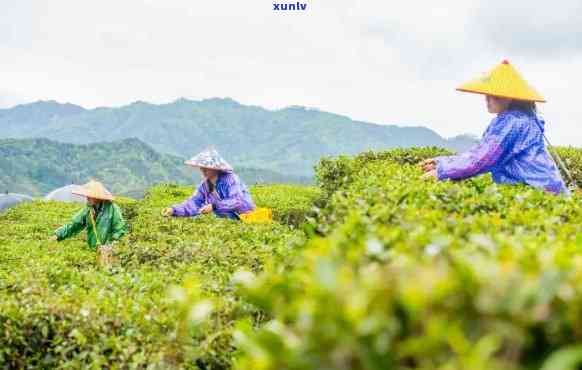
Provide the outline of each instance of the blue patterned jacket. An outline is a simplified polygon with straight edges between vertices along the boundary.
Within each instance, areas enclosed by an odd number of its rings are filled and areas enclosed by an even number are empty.
[[[543,133],[545,122],[533,112],[529,113],[518,110],[509,110],[499,114],[489,125],[480,143],[468,151],[459,155],[436,157],[438,180],[460,180],[490,172],[495,182],[502,184],[514,184],[521,183],[536,187],[556,194],[569,192],[553,160],[546,149],[544,142]]]
[[[203,180],[200,184],[195,194],[190,198],[181,204],[173,206],[173,216],[180,217],[192,217],[200,214],[199,210],[204,206],[208,204],[212,204],[214,214],[219,217],[224,217],[234,219],[239,219],[240,214],[249,212],[255,209],[255,205],[245,184],[239,179],[237,175],[231,172],[221,172],[218,177],[216,183],[216,189],[211,192],[208,185],[208,182]]]

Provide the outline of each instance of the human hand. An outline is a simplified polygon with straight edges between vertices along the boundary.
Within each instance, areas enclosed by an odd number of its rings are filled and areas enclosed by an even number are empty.
[[[436,169],[435,169],[428,171],[424,174],[421,177],[422,180],[438,180],[438,177]]]
[[[206,205],[200,209],[200,213],[203,214],[208,214],[212,212],[213,211],[213,207],[212,204],[208,204]]]
[[[171,208],[166,208],[162,210],[162,216],[167,217],[171,217],[173,214],[173,209]]]
[[[437,162],[436,161],[434,158],[429,158],[431,159],[427,159],[419,163],[419,165],[425,173],[436,169]]]
[[[51,242],[56,242],[58,241],[58,237],[55,235],[54,235],[50,237],[49,240]]]

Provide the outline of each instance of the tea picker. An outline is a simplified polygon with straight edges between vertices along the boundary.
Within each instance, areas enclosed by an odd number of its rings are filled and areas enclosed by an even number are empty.
[[[428,179],[433,178],[439,180],[462,180],[490,172],[495,183],[502,184],[526,184],[556,194],[568,194],[569,192],[557,166],[561,166],[565,174],[571,180],[571,186],[575,186],[575,182],[559,155],[553,153],[544,131],[545,122],[537,113],[536,102],[541,103],[546,101],[535,89],[528,84],[511,64],[506,60],[484,75],[462,85],[456,89],[460,91],[485,95],[487,110],[496,115],[486,130],[479,144],[464,153],[458,155],[437,157],[422,162],[421,166],[424,172],[423,178]]]
[[[87,228],[87,243],[90,248],[98,252],[98,261],[108,264],[111,262],[112,254],[112,243],[122,238],[127,233],[127,225],[123,217],[121,209],[113,202],[114,198],[112,194],[99,182],[93,180],[71,192],[87,198],[87,205],[77,213],[68,224],[64,225],[55,231],[52,240],[57,241],[61,241],[67,239],[76,235],[83,230]]]
[[[187,165],[199,169],[203,178],[193,196],[184,202],[162,210],[162,215],[168,217],[194,217],[212,213],[218,217],[239,220],[246,222],[270,222],[272,218],[272,212],[268,209],[257,209],[246,186],[239,177],[235,174],[232,166],[222,158],[214,148],[208,148],[184,163]]]

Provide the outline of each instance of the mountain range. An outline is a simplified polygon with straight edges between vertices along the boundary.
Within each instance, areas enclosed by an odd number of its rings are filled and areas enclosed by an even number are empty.
[[[40,196],[64,185],[86,183],[91,177],[103,181],[115,194],[140,197],[148,187],[156,183],[167,182],[183,184],[198,184],[200,177],[198,172],[184,165],[184,159],[166,154],[160,154],[138,139],[133,138],[110,143],[98,143],[87,145],[79,145],[62,143],[46,139],[0,139],[0,192],[12,192]],[[271,171],[238,167],[235,172],[248,184],[261,183],[306,183],[311,180],[306,177],[285,176]]]
[[[464,135],[447,140],[426,127],[383,125],[353,120],[348,117],[309,108],[294,106],[278,110],[269,110],[256,106],[243,105],[229,98],[213,98],[200,101],[180,99],[168,104],[154,104],[139,102],[116,108],[105,107],[88,109],[72,104],[61,104],[54,101],[42,101],[0,110],[0,139],[12,138],[19,139],[44,138],[57,142],[83,145],[106,142],[112,143],[99,150],[111,149],[107,162],[116,170],[103,167],[102,171],[124,171],[117,164],[117,158],[124,145],[130,145],[129,151],[145,144],[144,155],[158,155],[161,164],[189,157],[209,146],[214,146],[233,166],[248,168],[258,171],[266,171],[283,176],[312,177],[314,164],[323,156],[348,155],[367,150],[387,149],[397,147],[437,146],[459,151],[465,150],[475,143],[475,139]],[[144,182],[151,177],[163,179],[165,175],[177,179],[183,179],[181,170],[173,169],[167,174],[163,175],[158,168],[151,168],[152,174],[144,173]],[[47,141],[34,143],[52,149],[54,145]],[[56,162],[50,171],[57,171],[62,162]],[[95,155],[89,146],[87,153]],[[85,163],[90,163],[93,157],[88,157]]]

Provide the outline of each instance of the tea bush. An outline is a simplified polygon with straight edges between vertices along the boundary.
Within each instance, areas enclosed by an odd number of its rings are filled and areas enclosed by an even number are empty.
[[[272,208],[275,211],[273,216],[276,221],[295,227],[301,226],[308,216],[312,216],[313,206],[323,201],[323,195],[319,188],[315,187],[301,187],[290,185],[280,184],[282,185],[256,185],[251,188],[252,195],[258,207]]]
[[[268,260],[286,264],[295,245],[303,244],[304,234],[278,222],[268,225],[250,225],[208,216],[191,219],[165,219],[159,214],[162,208],[182,201],[191,194],[191,188],[163,185],[150,190],[141,203],[121,198],[119,202],[130,222],[130,234],[115,246],[118,263],[109,269],[95,266],[95,253],[86,247],[83,232],[79,237],[59,244],[47,241],[53,229],[68,221],[80,206],[51,202],[35,202],[10,210],[0,218],[0,368],[198,368],[220,369],[229,367],[233,351],[231,340],[232,323],[237,319],[246,318],[259,324],[263,315],[237,297],[230,282],[232,273],[242,268],[258,273]],[[299,222],[299,213],[307,210],[311,197],[317,195],[317,189],[275,185],[270,193],[266,187],[259,188],[256,196],[257,204],[274,207],[283,221],[289,212]],[[296,202],[287,199],[296,194]]]
[[[319,188],[283,185],[254,186],[250,189],[258,206],[273,208],[276,222],[268,225],[244,224],[211,216],[177,219],[163,219],[160,210],[190,197],[194,188],[164,184],[150,189],[143,201],[118,200],[130,225],[130,233],[114,247],[117,262],[108,268],[95,265],[95,253],[85,246],[84,235],[59,244],[46,240],[53,230],[68,220],[80,206],[51,202],[27,203],[0,215],[0,368],[225,369],[491,369],[575,369],[582,350],[574,344],[582,342],[582,199],[579,192],[568,198],[550,195],[525,186],[498,186],[486,176],[461,182],[423,182],[416,162],[447,153],[437,147],[364,153],[352,158],[323,159],[316,170]],[[561,148],[561,153],[575,175],[580,176],[580,149]]]
[[[49,234],[58,226],[67,221],[79,206],[66,204],[35,202],[11,210],[0,218],[1,237],[0,242],[0,332],[0,361],[4,368],[101,367],[111,364],[124,364],[128,367],[162,362],[160,338],[168,331],[164,327],[164,317],[159,316],[160,308],[155,306],[166,296],[166,284],[169,279],[160,271],[102,271],[95,266],[95,253],[86,248],[83,236],[58,245],[47,241]]]
[[[498,186],[486,176],[462,182],[423,182],[419,168],[388,160],[367,161],[341,190],[335,192],[319,218],[317,227],[323,227],[326,237],[312,239],[301,251],[293,267],[275,266],[240,285],[241,294],[273,319],[257,330],[244,320],[240,321],[235,336],[242,354],[234,367],[242,369],[538,369],[545,365],[557,369],[574,369],[579,364],[571,343],[582,342],[582,205],[580,195],[569,197],[555,196],[524,186]]]
[[[325,157],[321,159],[315,169],[316,175],[316,182],[326,196],[330,196],[336,191],[345,187],[351,183],[363,166],[374,161],[380,161],[384,163],[393,162],[399,164],[415,164],[421,162],[422,160],[444,155],[453,155],[449,150],[433,147],[423,147],[422,148],[396,149],[376,152],[372,151],[365,152],[353,157],[346,156],[332,157]],[[555,150],[563,160],[569,169],[578,186],[582,186],[582,149],[573,147],[556,147]],[[567,176],[561,171],[565,180],[567,180]]]
[[[563,161],[568,168],[571,175],[576,183],[578,187],[582,187],[582,149],[577,148],[573,147],[557,147],[556,151]],[[567,176],[563,173],[564,180],[568,180]]]
[[[395,149],[377,152],[373,151],[364,152],[354,157],[340,156],[336,158],[326,157],[322,158],[315,169],[317,183],[327,197],[331,196],[335,191],[345,188],[356,178],[358,173],[363,167],[371,162],[379,161],[383,163],[414,164],[421,162],[422,160],[432,158],[443,155],[451,155],[451,151],[434,147],[424,147],[422,148],[400,149]]]

